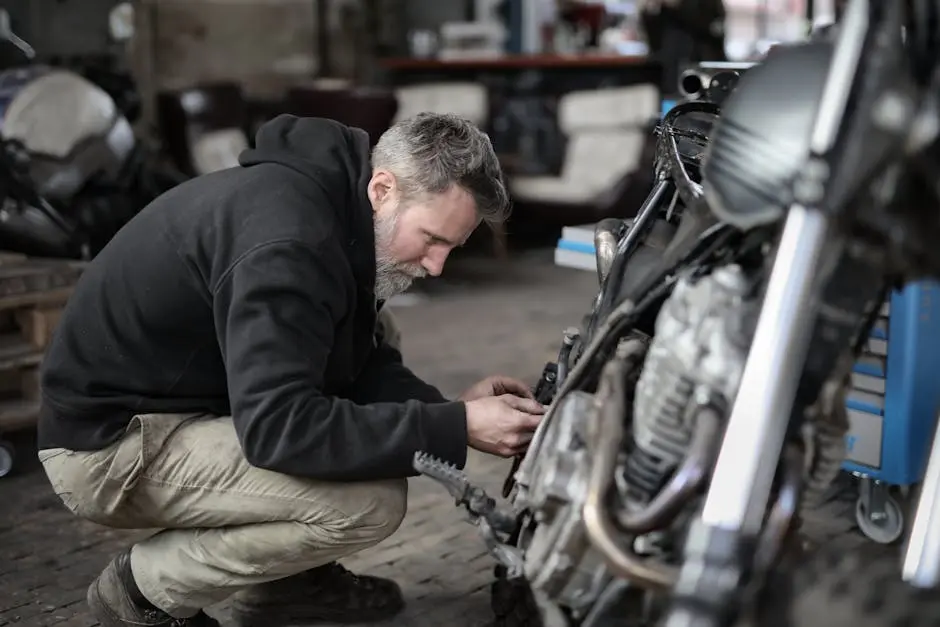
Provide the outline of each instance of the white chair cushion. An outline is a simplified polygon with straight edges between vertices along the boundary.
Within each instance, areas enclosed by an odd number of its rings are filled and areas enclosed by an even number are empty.
[[[559,98],[559,109],[558,118],[561,129],[567,134],[571,135],[580,131],[602,129],[614,127],[642,127],[659,114],[659,91],[654,85],[638,85],[627,87],[608,88],[596,90],[571,92]]]
[[[396,90],[399,106],[395,119],[396,122],[409,118],[424,112],[449,113],[461,116],[482,127],[488,117],[488,101],[486,88],[476,83],[434,83],[403,87]]]
[[[198,175],[237,166],[239,154],[248,147],[248,141],[241,129],[222,129],[202,134],[190,143],[193,165]]]
[[[510,182],[512,194],[517,200],[571,204],[584,204],[592,202],[619,182],[622,177],[644,166],[639,161],[646,136],[642,131],[630,129],[612,129],[605,131],[583,131],[569,138],[564,167],[560,177],[513,177]]]

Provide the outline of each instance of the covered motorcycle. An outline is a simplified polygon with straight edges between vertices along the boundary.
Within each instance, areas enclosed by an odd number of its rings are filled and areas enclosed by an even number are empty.
[[[123,224],[153,198],[183,180],[180,174],[160,167],[137,138],[126,115],[107,91],[72,69],[35,63],[23,58],[0,71],[0,249],[41,256],[87,258],[94,256]]]

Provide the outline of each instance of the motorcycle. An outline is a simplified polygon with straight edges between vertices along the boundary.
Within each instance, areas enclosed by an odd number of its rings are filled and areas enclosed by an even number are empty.
[[[677,105],[658,126],[657,184],[631,224],[607,221],[598,224],[595,237],[600,290],[581,332],[567,331],[557,363],[548,365],[535,393],[550,409],[505,485],[508,506],[487,495],[458,470],[419,451],[413,467],[443,485],[470,513],[498,564],[492,597],[498,625],[724,627],[747,621],[770,627],[819,627],[938,624],[940,600],[925,591],[940,579],[940,435],[933,447],[905,561],[904,578],[885,563],[860,566],[861,556],[822,548],[807,560],[799,534],[801,514],[818,505],[845,460],[846,396],[851,369],[888,293],[912,281],[940,277],[940,189],[936,183],[940,161],[940,50],[936,37],[940,1],[851,1],[833,35],[771,50],[764,61],[743,73],[726,97]]]
[[[38,256],[91,259],[133,215],[158,195],[186,179],[183,175],[156,162],[151,150],[137,139],[131,125],[139,107],[127,77],[100,63],[84,63],[72,60],[66,65],[38,63],[35,51],[11,30],[7,12],[0,9],[0,46],[5,52],[0,70],[0,249]]]

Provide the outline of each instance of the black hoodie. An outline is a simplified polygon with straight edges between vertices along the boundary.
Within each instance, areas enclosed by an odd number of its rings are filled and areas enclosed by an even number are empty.
[[[162,195],[129,222],[89,265],[69,301],[44,360],[41,371],[42,403],[39,427],[39,447],[98,451],[119,439],[134,414],[203,412],[231,416],[249,463],[283,473],[327,480],[358,480],[409,476],[413,452],[423,449],[461,466],[465,462],[467,441],[464,403],[450,402],[404,366],[399,353],[376,338],[375,265],[373,213],[365,191],[371,174],[368,135],[331,121],[280,116],[262,126],[254,148],[240,155],[241,166],[192,179]]]

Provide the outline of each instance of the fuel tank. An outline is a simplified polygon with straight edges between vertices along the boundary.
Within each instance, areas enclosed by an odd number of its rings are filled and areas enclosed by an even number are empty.
[[[721,116],[712,133],[702,169],[705,197],[718,219],[744,230],[779,220],[792,200],[792,182],[807,160],[812,130],[828,73],[833,47],[831,40],[802,43],[773,49],[763,62],[742,75],[736,89],[724,101]]]

